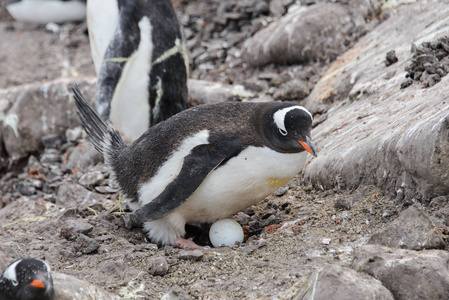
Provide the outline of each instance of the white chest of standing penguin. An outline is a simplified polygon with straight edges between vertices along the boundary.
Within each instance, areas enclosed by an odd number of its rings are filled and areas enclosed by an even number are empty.
[[[185,224],[207,223],[228,217],[258,202],[294,177],[303,169],[307,153],[317,156],[310,138],[312,124],[312,115],[303,107],[290,102],[251,103],[229,102],[198,106],[181,112],[165,121],[153,126],[131,145],[125,144],[119,134],[104,123],[86,101],[77,87],[74,87],[74,95],[79,115],[90,140],[98,151],[104,155],[105,161],[111,168],[123,193],[130,199],[130,206],[133,211],[130,222],[142,225],[150,240],[155,243],[183,246],[185,231]]]

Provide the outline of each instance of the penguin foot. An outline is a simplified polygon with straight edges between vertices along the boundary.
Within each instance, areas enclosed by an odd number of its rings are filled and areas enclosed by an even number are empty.
[[[176,238],[175,242],[177,247],[181,248],[182,249],[195,249],[202,248],[202,247],[193,242],[193,238],[186,239],[182,238],[178,237],[180,238]]]

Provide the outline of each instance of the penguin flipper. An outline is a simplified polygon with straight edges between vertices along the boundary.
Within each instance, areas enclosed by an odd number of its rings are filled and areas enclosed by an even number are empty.
[[[145,222],[158,219],[173,211],[184,203],[196,190],[211,172],[239,153],[241,149],[234,149],[234,151],[228,148],[224,149],[218,149],[210,144],[196,146],[184,159],[183,165],[178,175],[164,190],[159,196],[139,209],[133,212],[132,221],[133,224],[140,225]]]

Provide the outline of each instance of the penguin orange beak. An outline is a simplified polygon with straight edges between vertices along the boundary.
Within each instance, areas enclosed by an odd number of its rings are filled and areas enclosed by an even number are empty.
[[[34,280],[29,284],[32,286],[39,288],[45,288],[45,286],[41,280],[36,279]]]
[[[298,141],[304,148],[307,151],[312,155],[316,157],[317,157],[316,151],[312,143],[312,142],[309,137],[306,137],[306,142],[299,140]]]

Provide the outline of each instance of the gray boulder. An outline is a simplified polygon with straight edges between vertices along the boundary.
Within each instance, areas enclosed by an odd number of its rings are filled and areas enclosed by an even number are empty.
[[[357,272],[349,268],[334,264],[326,266],[320,270],[312,274],[296,294],[288,296],[295,300],[326,300],[330,299],[337,300],[355,299],[378,300],[392,300],[394,299],[389,290],[384,287],[380,281],[363,273]]]
[[[358,271],[364,272],[380,280],[384,286],[390,290],[395,300],[402,300],[449,299],[449,253],[441,250],[432,250],[416,251],[396,249],[375,245],[366,245],[356,250],[352,268]]]
[[[423,210],[419,203],[401,212],[398,217],[383,230],[373,235],[368,242],[371,244],[377,244],[390,247],[415,250],[432,249],[445,249],[445,243],[441,234],[438,229]]]
[[[0,91],[0,99],[2,99],[0,105],[0,129],[6,153],[13,161],[27,156],[30,152],[35,152],[43,147],[42,142],[42,137],[52,134],[63,134],[67,128],[80,125],[80,121],[76,114],[75,104],[72,96],[71,87],[73,84],[78,83],[86,98],[93,101],[93,97],[95,86],[95,79],[65,78],[43,83],[39,82],[10,88]]]
[[[373,11],[379,6],[378,1],[352,1],[351,6],[331,3],[322,3],[310,6],[301,6],[297,5],[291,6],[288,13],[280,19],[258,32],[243,44],[243,59],[248,63],[254,66],[261,66],[272,63],[283,64],[292,64],[310,61],[333,59],[345,50],[347,36],[359,35],[363,30],[367,11]],[[272,7],[278,15],[283,14],[282,9]]]

